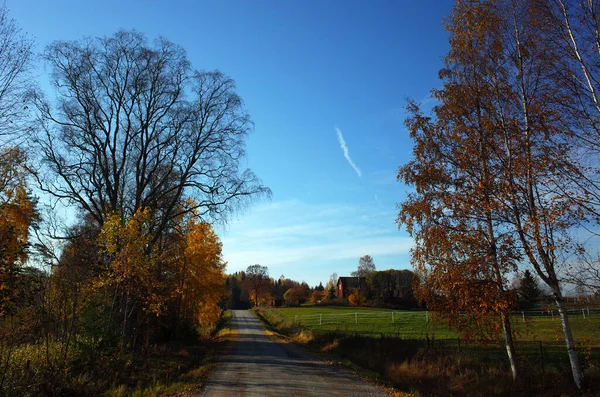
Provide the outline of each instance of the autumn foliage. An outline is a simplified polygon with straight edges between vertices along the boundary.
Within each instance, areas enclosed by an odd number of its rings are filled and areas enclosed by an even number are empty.
[[[599,146],[597,120],[598,111],[597,66],[599,37],[597,1],[488,1],[466,0],[457,2],[447,22],[451,45],[440,74],[444,87],[432,91],[437,103],[430,115],[425,115],[417,103],[409,102],[406,124],[414,142],[413,159],[399,169],[398,180],[416,188],[401,204],[398,220],[416,240],[411,258],[419,276],[418,296],[447,321],[458,326],[467,336],[492,337],[502,332],[514,379],[519,379],[509,314],[517,301],[507,284],[508,275],[516,273],[519,266],[529,266],[550,289],[561,319],[562,330],[575,386],[582,389],[583,375],[564,300],[560,268],[586,249],[577,242],[575,230],[580,227],[589,231],[589,223],[597,226],[598,170],[595,160]]]
[[[27,249],[29,238],[29,230],[37,216],[35,208],[35,203],[27,191],[24,166],[26,161],[25,153],[17,147],[6,147],[0,150],[0,318],[4,315],[15,293],[13,282],[15,273],[19,267],[24,266],[27,258]]]
[[[206,223],[200,223],[190,220],[186,226],[184,256],[177,264],[179,268],[179,289],[175,289],[175,297],[181,301],[181,315],[193,323],[206,327],[213,327],[220,318],[221,311],[219,304],[225,295],[225,277],[224,273],[225,265],[221,258],[222,244],[210,225]]]

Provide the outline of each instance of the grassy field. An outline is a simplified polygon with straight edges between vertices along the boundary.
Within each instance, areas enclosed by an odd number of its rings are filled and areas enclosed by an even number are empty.
[[[588,396],[600,394],[600,315],[571,315],[570,319],[586,381],[586,393],[580,393],[574,389],[560,322],[557,316],[540,316],[541,312],[531,313],[524,321],[520,314],[513,317],[513,326],[516,332],[516,352],[521,379],[517,384],[512,381],[503,341],[491,341],[487,343],[469,342],[460,339],[454,331],[436,323],[424,312],[395,311],[380,309],[331,306],[311,306],[298,308],[261,309],[257,312],[270,329],[322,355],[328,360],[366,371],[365,375],[376,381],[382,381],[405,395],[420,396],[547,396],[558,397],[575,395]],[[293,326],[294,322],[302,327]]]
[[[427,337],[437,339],[455,339],[459,336],[452,330],[431,320],[426,312],[408,311],[395,311],[384,309],[353,307],[325,306],[313,306],[297,308],[278,308],[271,311],[292,322],[296,322],[314,331],[339,331],[364,335],[379,335],[394,336],[406,339],[423,339]],[[534,317],[525,317],[525,323],[519,314],[512,318],[518,340],[529,341],[557,342],[562,340],[562,333],[561,324],[558,316]],[[582,315],[571,315],[570,318],[575,341],[596,347],[600,347],[600,315],[594,315],[588,316],[584,319]]]

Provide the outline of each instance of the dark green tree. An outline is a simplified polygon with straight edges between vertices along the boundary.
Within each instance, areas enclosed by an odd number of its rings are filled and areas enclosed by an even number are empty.
[[[335,299],[336,297],[336,290],[335,286],[331,286],[328,291],[328,299]]]
[[[533,275],[529,270],[525,270],[519,280],[518,292],[520,304],[523,307],[529,307],[533,306],[536,302],[541,293],[539,288],[537,279]]]

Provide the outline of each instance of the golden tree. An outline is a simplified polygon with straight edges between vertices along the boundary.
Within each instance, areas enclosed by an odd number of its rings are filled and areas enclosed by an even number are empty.
[[[37,218],[34,201],[27,192],[25,163],[26,157],[23,151],[17,147],[7,147],[0,150],[0,317],[4,314],[7,305],[11,298],[11,294],[9,290],[10,279],[16,268],[23,265],[27,258],[27,250],[30,227]]]
[[[185,226],[182,239],[183,247],[183,255],[174,263],[177,268],[177,287],[174,291],[179,303],[179,311],[181,316],[204,328],[211,329],[219,321],[221,312],[219,305],[225,295],[225,277],[224,270],[226,265],[222,260],[222,244],[210,224],[189,220]]]
[[[162,292],[163,284],[158,276],[158,256],[154,246],[150,243],[153,237],[149,231],[150,211],[146,209],[137,211],[126,221],[118,214],[109,215],[103,226],[98,238],[99,245],[105,253],[108,266],[96,279],[95,288],[104,290],[112,303],[111,311],[119,321],[121,328],[121,345],[132,344],[136,339],[137,333],[141,332],[142,325],[147,321],[149,315],[158,316],[164,308],[165,298]]]

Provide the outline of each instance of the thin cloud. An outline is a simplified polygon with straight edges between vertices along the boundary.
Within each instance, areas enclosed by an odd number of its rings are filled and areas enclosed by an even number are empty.
[[[340,146],[344,154],[344,156],[350,165],[352,167],[359,177],[362,177],[362,173],[360,169],[358,167],[353,161],[349,154],[349,151],[340,129],[336,127],[335,128]]]
[[[376,193],[374,196],[376,202],[381,209],[383,207]]]

